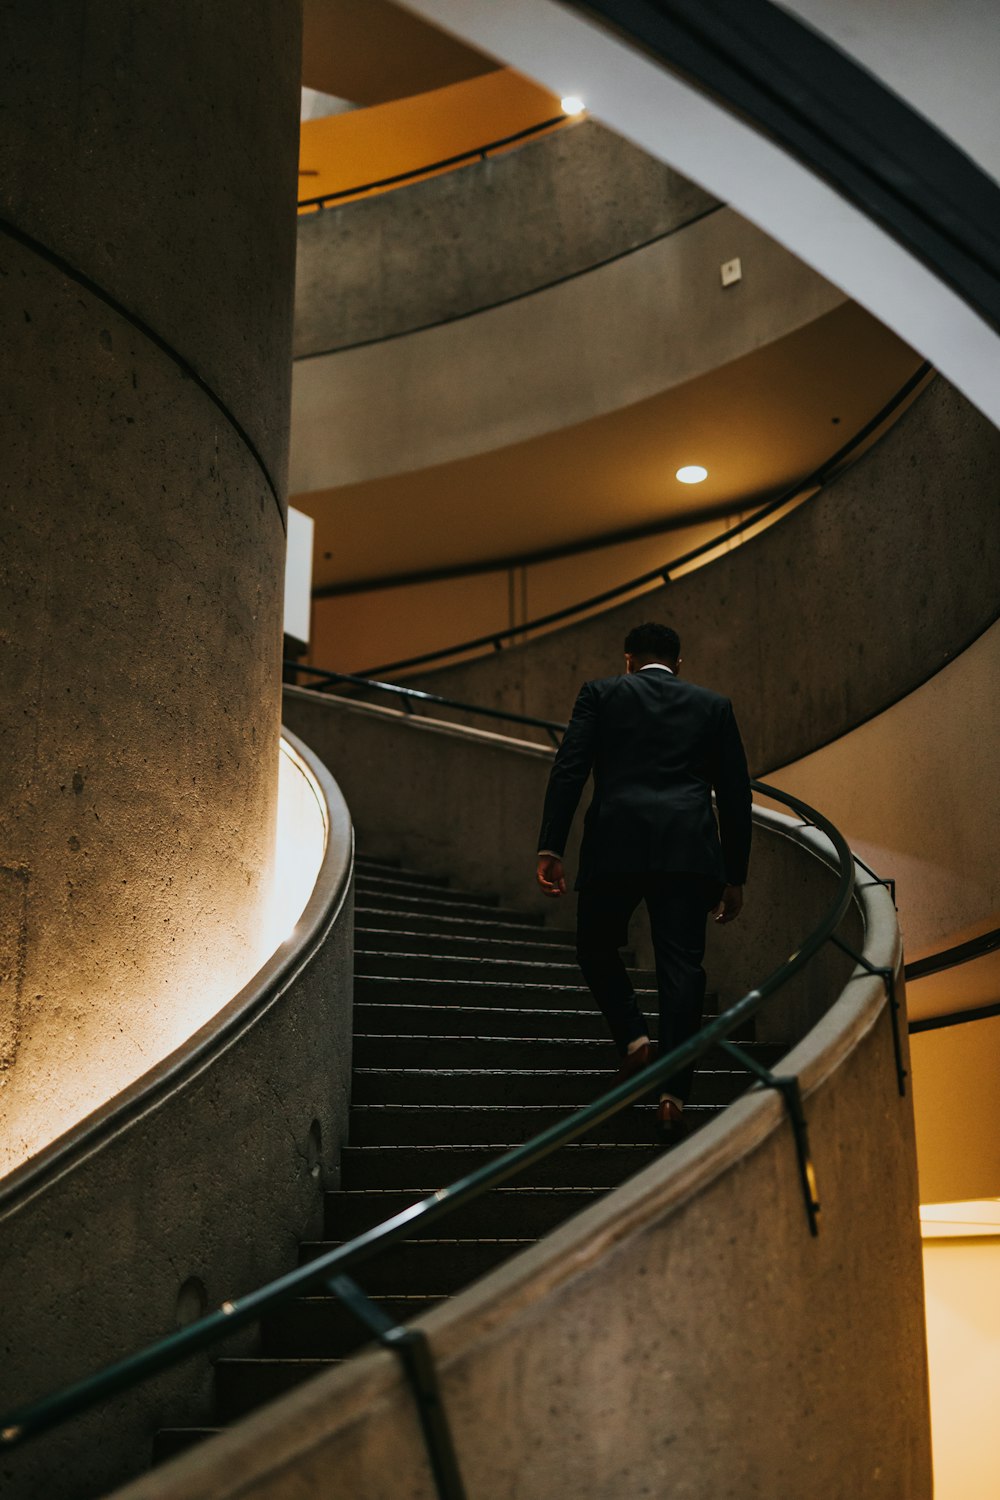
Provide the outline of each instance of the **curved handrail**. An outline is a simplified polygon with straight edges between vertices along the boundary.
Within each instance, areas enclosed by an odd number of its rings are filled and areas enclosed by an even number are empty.
[[[562,112],[548,119],[506,136],[446,158],[397,174],[345,189],[311,198],[298,200],[298,209],[313,207],[320,209],[332,203],[399,185],[478,160],[486,160],[491,152],[505,148],[566,123],[571,117]]]
[[[468,704],[423,690],[355,675],[301,665],[291,660],[284,660],[283,665],[287,683],[289,673],[305,672],[321,680],[315,684],[315,690],[320,691],[330,685],[343,683],[396,696],[403,700],[405,711],[412,712],[412,702],[425,702],[462,711],[464,713],[484,716],[507,722],[545,729],[554,740],[567,726],[563,723],[495,708]]]
[[[849,907],[854,889],[854,860],[843,834],[825,817],[802,800],[765,782],[753,781],[753,790],[787,806],[807,825],[812,825],[828,838],[840,869],[836,893],[826,913],[793,953],[756,986],[687,1041],[638,1074],[524,1144],[515,1147],[451,1184],[335,1249],[244,1296],[223,1303],[221,1307],[150,1346],[65,1389],[0,1417],[0,1451],[11,1448],[204,1349],[284,1303],[335,1280],[381,1251],[503,1183],[648,1094],[659,1083],[702,1056],[760,1009],[770,996],[803,968],[835,933]]]
[[[733,526],[675,558],[628,581],[583,600],[518,625],[505,627],[451,646],[366,669],[359,676],[371,677],[424,665],[485,648],[502,649],[504,641],[568,620],[621,598],[637,589],[654,582],[670,583],[671,573],[695,561],[755,526],[795,500],[805,492],[822,488],[842,465],[916,390],[932,371],[931,364],[925,360],[881,409],[816,470]]]

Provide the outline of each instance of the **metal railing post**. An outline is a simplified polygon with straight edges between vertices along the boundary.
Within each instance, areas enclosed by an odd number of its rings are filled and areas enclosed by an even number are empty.
[[[429,1342],[423,1331],[396,1323],[370,1299],[352,1278],[342,1274],[327,1281],[328,1289],[388,1348],[398,1356],[415,1400],[439,1500],[466,1500],[466,1493],[461,1476]]]

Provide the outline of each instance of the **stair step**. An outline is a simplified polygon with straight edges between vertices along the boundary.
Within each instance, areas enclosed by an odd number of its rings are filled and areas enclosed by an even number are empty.
[[[602,1070],[613,1073],[618,1065],[617,1054],[595,1020],[590,1035],[536,1037],[527,1029],[527,1019],[517,1033],[515,1018],[505,1035],[491,1037],[485,1029],[487,1021],[497,1019],[497,1012],[445,1011],[440,1020],[441,1032],[419,1029],[431,1008],[408,1007],[403,1018],[386,1014],[389,1008],[369,1007],[373,1014],[359,1017],[353,1047],[354,1066],[368,1068],[468,1069],[472,1068]],[[772,1068],[789,1049],[778,1045],[747,1042],[740,1045],[763,1066]],[[714,1048],[707,1053],[700,1066],[729,1067],[730,1061],[722,1050]],[[401,1018],[413,1028],[407,1032],[402,1025],[389,1029]],[[484,1030],[477,1030],[477,1019]]]
[[[580,1108],[613,1086],[614,1066],[587,1070],[554,1068],[496,1069],[471,1067],[467,1069],[358,1067],[353,1074],[352,1101],[353,1105],[496,1105],[559,1104]],[[747,1072],[733,1068],[703,1068],[696,1073],[692,1103],[730,1102],[753,1081]]]
[[[423,980],[355,980],[354,1024],[358,1035],[402,1035],[412,1031],[450,1035],[483,1035],[489,1037],[607,1037],[607,1025],[587,990],[558,990],[517,986],[489,986],[481,984]],[[658,999],[644,990],[636,990],[652,1038],[658,1033]],[[753,1040],[753,1018],[736,1027],[730,1035],[742,1043]]]
[[[306,1380],[335,1367],[342,1362],[339,1358],[262,1356],[242,1358],[220,1358],[215,1365],[215,1393],[216,1415],[221,1423],[233,1422],[257,1407],[275,1399],[301,1384]]]
[[[473,938],[562,942],[568,945],[575,944],[575,935],[567,930],[543,927],[541,918],[534,920],[531,914],[518,913],[514,918],[501,917],[497,908],[491,908],[489,920],[479,914],[476,918],[444,908],[437,913],[383,909],[375,904],[356,908],[357,928],[405,926],[407,931],[426,933],[441,941],[451,935]]]
[[[418,1194],[435,1192],[491,1161],[513,1142],[502,1142],[491,1147],[446,1145],[414,1146],[346,1146],[342,1152],[342,1178],[345,1188],[407,1188]],[[658,1159],[663,1152],[653,1137],[653,1114],[651,1110],[645,1128],[650,1139],[630,1145],[575,1143],[564,1147],[525,1171],[517,1180],[524,1186],[613,1187]],[[707,1107],[698,1113],[707,1119],[718,1112]]]
[[[586,1010],[599,1015],[589,989],[582,983],[578,970],[573,977],[576,982],[554,983],[508,982],[493,980],[426,976],[406,977],[377,974],[358,975],[355,980],[355,1001],[389,1004],[430,1003],[452,1008],[457,1005],[479,1007],[514,1008],[525,1011],[537,1008],[549,1011],[563,1009]],[[658,1005],[656,990],[645,987],[636,990],[641,1005],[648,1009]]]
[[[355,855],[355,870],[356,878],[377,879],[385,879],[400,883],[444,888],[449,886],[449,877],[429,874],[382,861],[372,860],[365,856]]]
[[[154,1466],[187,1451],[209,1438],[218,1435],[222,1429],[218,1427],[161,1428],[154,1434],[152,1456]]]
[[[356,909],[363,912],[379,911],[410,915],[439,916],[447,919],[459,916],[474,919],[488,927],[499,923],[523,926],[542,926],[542,915],[516,909],[484,904],[474,900],[450,900],[440,895],[433,897],[423,895],[411,896],[381,891],[373,892],[357,891],[355,899]]]
[[[525,985],[568,987],[581,990],[581,974],[571,950],[557,949],[558,959],[545,955],[528,959],[513,959],[498,957],[488,952],[480,952],[474,955],[455,955],[444,952],[387,952],[356,939],[355,974],[357,978],[381,977],[434,983],[469,980],[480,983],[517,986],[519,990]],[[631,969],[630,976],[634,987],[652,992],[656,986],[655,972],[647,970]]]
[[[584,1009],[503,1006],[498,1004],[482,1006],[462,1003],[457,999],[451,1003],[394,1003],[391,999],[365,999],[354,1002],[356,1037],[406,1034],[480,1036],[485,1045],[491,1037],[535,1038],[540,1033],[547,1037],[605,1038],[607,1028],[603,1018],[594,1008]]]
[[[372,875],[362,871],[356,875],[355,884],[356,900],[376,896],[401,897],[406,900],[426,900],[436,904],[459,905],[484,908],[488,911],[500,905],[497,897],[470,892],[453,890],[441,884],[421,882],[412,879],[400,880],[388,875]]]
[[[363,925],[359,922],[354,929],[358,952],[386,954],[416,954],[436,957],[502,959],[527,962],[568,964],[575,963],[572,934],[541,928],[531,929],[532,938],[485,937],[480,934],[425,932]],[[627,963],[634,962],[634,954],[629,951],[624,956]]]
[[[448,1214],[434,1228],[457,1238],[537,1238],[602,1197],[602,1191],[570,1190],[558,1188],[498,1188]],[[345,1240],[372,1228],[420,1201],[420,1195],[404,1191],[382,1190],[336,1190],[325,1194],[325,1227],[328,1238]]]
[[[523,1238],[466,1239],[443,1238],[439,1239],[413,1239],[388,1247],[350,1273],[369,1296],[394,1297],[409,1295],[448,1296],[463,1288],[535,1241]],[[300,1247],[300,1259],[304,1263],[338,1247],[338,1241],[306,1241]]]
[[[392,1147],[404,1140],[409,1146],[488,1145],[501,1149],[514,1143],[523,1143],[575,1114],[575,1107],[562,1104],[496,1105],[405,1105],[378,1104],[351,1106],[349,1139],[353,1147]],[[586,1134],[589,1142],[626,1145],[641,1144],[654,1140],[652,1094],[647,1103],[629,1107],[596,1125]],[[717,1112],[724,1104],[688,1105],[688,1115],[695,1119],[705,1111]]]
[[[317,1296],[297,1299],[266,1315],[262,1322],[262,1350],[267,1357],[344,1358],[372,1341],[372,1334],[346,1306],[333,1296]],[[400,1323],[407,1322],[440,1303],[443,1298],[416,1295],[403,1298],[372,1298],[391,1318]]]

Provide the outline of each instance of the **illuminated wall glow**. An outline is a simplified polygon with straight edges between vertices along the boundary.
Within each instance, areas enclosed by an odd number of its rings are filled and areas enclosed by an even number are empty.
[[[260,958],[262,962],[292,934],[312,892],[326,849],[328,834],[328,813],[321,791],[308,767],[288,742],[282,739],[280,749],[277,837],[272,891]]]
[[[0,1130],[0,1175],[14,1168],[139,1079],[183,1044],[246,987],[279,946],[291,935],[312,892],[327,846],[328,815],[320,787],[290,744],[280,741],[276,839],[261,884],[267,894],[258,920],[256,887],[230,897],[233,882],[225,883],[226,870],[218,871],[216,905],[206,899],[202,866],[197,858],[188,861],[201,920],[199,930],[181,952],[166,934],[161,948],[142,965],[136,964],[129,988],[128,1030],[99,990],[88,991],[59,1033],[43,1032],[28,1037],[21,1051],[32,1049],[33,1087],[11,1107],[17,1069],[11,1069],[4,1095],[5,1112]],[[249,938],[246,931],[248,906],[253,918]]]
[[[937,1237],[924,1240],[924,1270],[936,1500],[994,1500],[1000,1492],[1000,1452],[995,1441],[997,1394],[1000,1389],[1000,1224],[991,1235],[974,1239]]]

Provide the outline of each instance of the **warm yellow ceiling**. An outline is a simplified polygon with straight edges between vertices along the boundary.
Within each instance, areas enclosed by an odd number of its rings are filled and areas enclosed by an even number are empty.
[[[677,523],[708,506],[733,508],[774,494],[817,468],[877,411],[918,367],[920,357],[855,304],[846,303],[799,331],[700,378],[619,411],[490,453],[401,475],[292,497],[292,503],[316,520],[314,584],[318,587],[413,574],[527,554],[634,527]],[[698,486],[683,486],[673,477],[679,465],[703,463],[710,477]]]
[[[305,0],[304,11],[302,82],[307,86],[364,106],[402,98],[481,75],[496,69],[496,62],[389,0]]]

